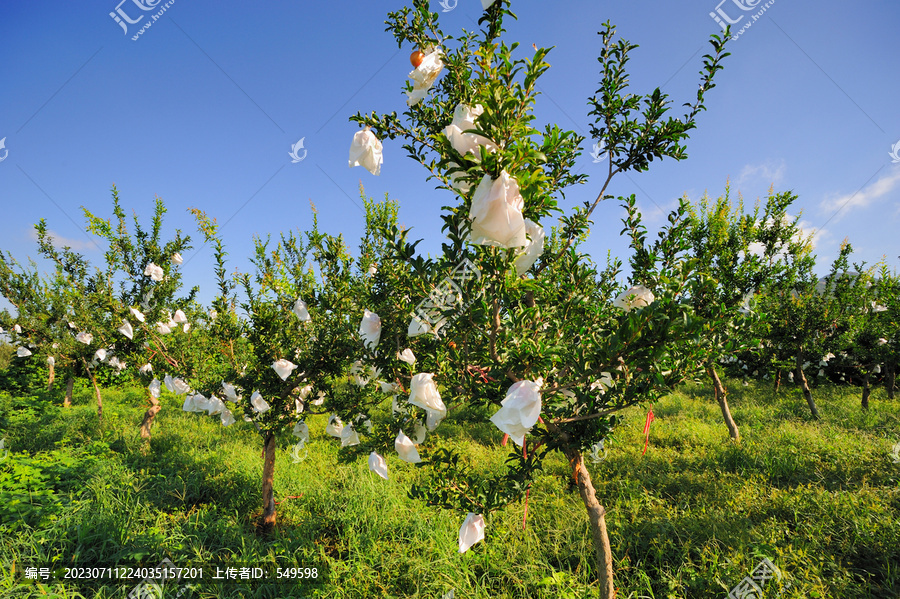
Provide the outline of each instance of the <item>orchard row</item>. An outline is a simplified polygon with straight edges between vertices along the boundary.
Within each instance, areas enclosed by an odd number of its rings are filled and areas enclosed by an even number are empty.
[[[565,188],[589,182],[572,171],[586,139],[553,125],[533,127],[536,82],[549,67],[544,47],[525,57],[501,40],[511,1],[488,2],[477,31],[447,36],[424,1],[388,15],[388,30],[413,52],[406,112],[352,116],[362,128],[352,136],[349,161],[377,175],[393,139],[437,181],[446,241],[438,258],[423,258],[398,223],[396,202],[366,199],[366,230],[355,253],[339,237],[320,232],[314,215],[311,230],[256,240],[251,271],[228,275],[226,245],[213,218],[193,209],[200,237],[213,251],[217,289],[212,305],[200,305],[182,255],[193,248],[190,237],[178,230],[170,240],[161,236],[165,205],[158,199],[149,225],[127,217],[114,187],[111,218],[86,212],[88,231],[103,239],[108,249],[100,265],[67,248],[55,248],[43,221],[36,226],[40,254],[55,266],[48,276],[5,255],[0,262],[0,290],[17,311],[0,319],[23,360],[47,360],[53,373],[91,378],[102,419],[102,394],[96,375],[101,369],[136,378],[147,390],[148,409],[139,432],[149,443],[163,388],[183,398],[182,409],[220,419],[223,426],[255,426],[264,444],[261,532],[275,526],[274,467],[277,444],[290,438],[298,452],[309,438],[308,414],[330,414],[326,431],[345,445],[365,448],[371,470],[387,479],[389,467],[429,467],[431,483],[410,489],[412,497],[466,514],[460,533],[460,552],[483,538],[488,513],[525,498],[547,453],[561,451],[571,466],[593,533],[602,597],[613,597],[612,561],[604,514],[584,462],[616,428],[616,412],[635,404],[650,404],[686,380],[708,379],[732,439],[741,439],[719,374],[722,366],[801,385],[813,415],[819,416],[807,378],[830,375],[861,383],[863,409],[877,380],[892,392],[900,345],[900,282],[885,266],[851,265],[851,247],[846,244],[824,278],[817,277],[809,243],[788,211],[797,197],[779,192],[750,209],[725,196],[691,205],[684,199],[655,240],[649,241],[633,196],[616,198],[607,191],[618,173],[646,171],[654,158],[686,159],[684,145],[725,56],[725,37],[713,36],[702,66],[698,95],[682,118],[667,116],[670,100],[657,89],[643,96],[629,91],[625,63],[636,46],[618,38],[608,22],[600,33],[600,87],[588,101],[591,135],[610,154],[594,203],[562,209]],[[505,474],[489,476],[431,441],[448,413],[463,404],[493,405],[491,421],[511,446]],[[620,202],[630,254],[600,267],[580,251],[597,204],[611,200]],[[624,259],[630,264],[629,282],[622,284]]]

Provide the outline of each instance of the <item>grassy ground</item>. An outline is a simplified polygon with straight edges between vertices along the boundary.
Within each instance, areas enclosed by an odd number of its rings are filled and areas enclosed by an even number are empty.
[[[289,437],[283,438],[276,465],[277,533],[265,542],[255,535],[262,463],[260,439],[245,422],[223,430],[217,419],[181,412],[172,397],[159,415],[151,450],[142,452],[136,428],[143,412],[140,392],[107,391],[101,427],[86,389],[71,408],[62,408],[54,398],[0,396],[0,434],[10,452],[0,465],[0,597],[126,597],[135,582],[95,587],[82,584],[16,584],[10,574],[11,566],[156,564],[166,556],[178,567],[205,565],[316,567],[321,585],[280,584],[275,586],[203,583],[183,591],[183,597],[317,597],[340,598],[401,597],[439,598],[452,589],[456,598],[596,597],[588,520],[563,460],[552,460],[531,491],[526,530],[522,531],[522,503],[487,518],[488,538],[460,556],[456,537],[464,515],[429,508],[406,497],[408,487],[425,473],[388,454],[389,482],[368,471],[365,456],[342,456],[337,441],[324,435],[324,416],[312,419],[308,457],[293,464]],[[732,410],[744,436],[740,446],[733,445],[706,388],[690,386],[655,405],[650,448],[642,457],[644,410],[633,409],[608,445],[605,461],[590,467],[601,502],[606,506],[620,598],[723,598],[767,556],[785,577],[766,586],[763,597],[900,598],[900,467],[889,458],[891,446],[900,440],[900,401],[888,401],[880,388],[873,394],[871,411],[863,414],[856,389],[825,387],[814,391],[824,420],[813,422],[796,387],[787,387],[776,397],[769,387],[747,387],[730,380]],[[442,437],[485,471],[500,468],[507,453],[499,447],[501,435],[479,410],[455,409],[441,427]],[[171,581],[163,590],[172,598],[185,586]]]

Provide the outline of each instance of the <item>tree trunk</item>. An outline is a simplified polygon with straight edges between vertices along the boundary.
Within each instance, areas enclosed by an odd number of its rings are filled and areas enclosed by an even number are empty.
[[[896,364],[886,364],[885,385],[889,399],[895,399],[895,390],[896,368]]]
[[[65,396],[63,405],[66,407],[71,406],[71,401],[72,401],[74,385],[75,381],[73,376],[69,376],[67,380],[66,387]]]
[[[803,393],[811,411],[813,418],[818,420],[820,416],[815,403],[813,399],[809,385],[802,368],[803,360],[802,350],[797,353],[796,367],[797,377],[799,380]]]
[[[777,394],[779,390],[781,382],[782,373],[782,369],[778,369],[776,373],[774,384],[774,393]]]
[[[92,383],[94,388],[97,401],[97,406],[98,420],[102,422],[103,407],[102,402],[102,398],[100,389],[92,372],[91,377]]]
[[[736,442],[740,442],[740,435],[739,430],[731,414],[727,399],[727,392],[716,371],[714,366],[709,366],[707,372],[712,380],[713,384],[715,398],[720,407],[731,438]]]
[[[615,599],[616,595],[614,585],[612,553],[605,521],[605,509],[597,499],[590,475],[584,464],[583,457],[578,448],[571,445],[569,436],[550,421],[546,423],[548,430],[560,441],[560,447],[570,464],[576,484],[588,514],[595,554],[595,567],[597,568],[601,599]]]
[[[871,389],[869,384],[870,380],[870,375],[867,371],[863,378],[863,388],[861,404],[863,410],[869,410],[869,398]]]
[[[599,502],[588,471],[585,467],[583,457],[579,451],[575,449],[569,448],[564,452],[570,464],[582,499],[587,511],[594,545],[596,566],[598,571],[601,599],[615,599],[613,572],[612,553],[605,520],[605,509]]]
[[[146,411],[140,426],[140,434],[142,438],[150,440],[151,436],[151,428],[157,413],[161,410],[161,406],[158,400],[150,394],[151,407]]]
[[[49,369],[48,380],[48,386],[47,388],[48,392],[52,392],[55,378],[55,364],[53,363],[48,364]]]
[[[259,533],[265,536],[271,533],[274,527],[276,521],[276,517],[274,497],[274,473],[276,442],[274,433],[270,431],[266,434],[264,446],[264,463],[262,485],[263,513],[258,524],[258,529]]]
[[[102,398],[100,389],[93,372],[88,366],[86,362],[83,358],[82,361],[84,362],[85,368],[92,382],[95,391],[95,395],[97,400],[98,412],[98,418],[102,423]]]

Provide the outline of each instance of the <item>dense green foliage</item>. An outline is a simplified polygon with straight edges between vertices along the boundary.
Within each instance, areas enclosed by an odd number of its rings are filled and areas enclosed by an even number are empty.
[[[278,563],[322,568],[327,581],[321,586],[280,586],[275,590],[200,585],[187,597],[438,597],[454,588],[458,598],[596,597],[584,511],[572,497],[568,465],[554,457],[537,477],[524,532],[522,505],[491,515],[488,540],[462,555],[456,554],[457,518],[406,497],[407,486],[426,477],[422,470],[397,470],[389,483],[373,477],[362,462],[342,460],[337,441],[323,435],[324,417],[313,418],[309,457],[293,464],[289,438],[280,437],[276,493],[282,521],[270,543],[256,537],[253,516],[258,510],[259,454],[252,429],[224,430],[216,422],[167,408],[160,413],[154,453],[144,454],[132,429],[142,416],[140,391],[107,392],[106,417],[99,428],[86,387],[67,411],[46,396],[0,396],[0,428],[11,453],[0,465],[0,558],[5,565],[0,591],[3,597],[121,597],[133,584],[97,589],[86,585],[10,586],[9,564],[157,564],[164,556],[181,566],[198,563]],[[734,447],[722,433],[718,412],[704,388],[689,386],[656,404],[650,451],[643,457],[642,412],[630,409],[600,464],[588,465],[607,506],[621,597],[721,598],[766,555],[792,585],[781,597],[890,598],[900,593],[900,466],[889,459],[891,445],[900,439],[899,405],[876,390],[872,410],[862,414],[851,389],[826,386],[818,390],[825,423],[812,421],[792,384],[775,397],[770,387],[730,380],[733,401],[744,420],[744,444]],[[496,472],[503,467],[496,436],[480,407],[452,413],[440,445],[453,448],[467,461]],[[178,399],[164,393],[163,404],[177,409]]]
[[[365,198],[365,232],[355,256],[343,238],[312,229],[257,238],[250,271],[228,274],[226,244],[212,215],[190,210],[214,257],[218,292],[210,307],[197,303],[197,288],[181,295],[190,238],[177,229],[169,241],[161,235],[165,204],[157,198],[149,225],[127,219],[114,186],[110,219],[85,211],[87,229],[107,247],[101,264],[53,243],[44,220],[36,225],[39,253],[53,268],[46,275],[0,251],[0,291],[15,311],[0,313],[0,325],[16,350],[0,352],[5,388],[0,425],[13,451],[0,467],[9,561],[111,564],[148,558],[235,565],[256,562],[301,567],[322,563],[322,586],[308,593],[332,597],[430,595],[454,587],[464,596],[601,596],[623,594],[703,597],[725,592],[763,555],[777,562],[797,584],[782,596],[888,596],[897,589],[897,491],[882,435],[898,433],[891,409],[898,356],[898,277],[885,266],[852,265],[848,243],[823,280],[814,275],[815,258],[791,210],[793,193],[773,193],[751,211],[725,197],[679,202],[656,237],[650,236],[634,198],[611,194],[615,175],[648,170],[653,160],[687,158],[685,144],[725,57],[725,36],[711,35],[695,98],[682,118],[670,116],[671,102],[658,88],[646,94],[631,93],[626,65],[637,46],[618,38],[608,22],[600,32],[600,87],[588,101],[591,133],[607,149],[610,163],[593,202],[565,208],[565,188],[588,181],[573,170],[586,139],[551,124],[539,131],[533,114],[549,48],[528,50],[501,40],[511,19],[510,0],[498,0],[486,9],[475,31],[447,37],[423,0],[388,15],[388,32],[421,55],[407,87],[408,111],[351,116],[362,128],[352,139],[351,160],[378,174],[383,140],[395,140],[437,180],[446,240],[438,257],[423,257],[398,221],[398,203]],[[581,251],[599,201],[618,200],[629,254],[600,266]],[[47,391],[59,366],[68,384],[87,375],[97,400],[98,419]],[[717,367],[760,381],[775,375],[774,395],[730,385],[747,441],[742,445]],[[638,458],[638,409],[654,402],[661,421],[653,430],[662,443],[647,458]],[[457,521],[434,506],[467,514],[460,536],[485,529],[490,542],[450,560]],[[709,403],[697,400],[699,377],[708,377],[734,444],[714,433]],[[862,411],[847,411],[848,386],[823,387],[826,369],[843,383],[862,382]],[[592,532],[589,550],[583,518],[564,496],[577,488]],[[533,527],[519,534],[513,521],[530,506]],[[105,414],[100,390],[118,385]],[[611,457],[590,469],[584,464],[606,450]],[[203,597],[241,593],[203,587]],[[258,518],[258,539],[248,535],[249,524]],[[319,437],[322,428],[343,445]]]

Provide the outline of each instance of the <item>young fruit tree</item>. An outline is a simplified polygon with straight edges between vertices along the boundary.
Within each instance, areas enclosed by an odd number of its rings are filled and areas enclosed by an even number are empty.
[[[866,271],[862,265],[853,264],[857,276],[841,278],[835,285],[833,293],[841,295],[841,303],[855,307],[844,318],[845,328],[839,342],[839,354],[841,359],[862,382],[861,407],[867,411],[874,380],[883,374],[883,367],[891,362],[892,346],[887,342],[894,324],[890,310],[892,286],[884,263]],[[881,270],[882,277],[874,277],[875,270]]]
[[[705,347],[703,368],[711,380],[714,396],[721,410],[731,438],[740,441],[739,429],[732,416],[727,399],[727,391],[716,369],[717,362],[733,359],[736,354],[757,346],[761,342],[753,336],[753,322],[758,317],[751,307],[754,295],[769,282],[785,279],[792,264],[785,259],[787,254],[800,255],[809,249],[798,229],[796,219],[792,221],[785,213],[797,197],[789,193],[770,194],[762,208],[757,204],[750,214],[745,213],[742,202],[735,207],[729,197],[730,188],[726,188],[725,195],[712,203],[705,198],[691,211],[689,238],[696,268],[707,275],[695,287],[690,300],[696,314],[709,324],[698,342]]]
[[[505,19],[514,17],[508,0],[492,1],[479,21],[480,31],[446,36],[425,1],[416,0],[412,6],[389,14],[387,24],[399,45],[412,45],[415,59],[404,115],[356,115],[350,119],[364,127],[352,140],[350,162],[378,174],[383,160],[382,140],[402,139],[404,149],[450,194],[441,216],[448,239],[438,260],[417,258],[405,231],[385,230],[396,260],[404,261],[436,285],[424,303],[411,287],[404,310],[417,306],[408,330],[417,373],[411,378],[409,404],[419,409],[427,429],[435,430],[449,409],[442,396],[451,402],[465,400],[502,405],[491,421],[521,448],[511,450],[508,473],[487,479],[471,471],[451,450],[429,455],[434,478],[429,488],[413,488],[412,494],[430,503],[468,513],[460,537],[461,552],[484,536],[484,514],[527,496],[532,476],[548,451],[561,451],[567,458],[589,518],[602,597],[614,596],[612,557],[604,513],[584,462],[584,453],[610,433],[618,409],[658,398],[695,370],[701,324],[686,301],[698,276],[688,252],[686,203],[673,213],[659,240],[649,245],[633,198],[619,198],[626,206],[625,230],[632,244],[630,287],[617,295],[618,261],[600,274],[577,247],[589,230],[591,215],[618,173],[646,171],[654,158],[686,159],[684,145],[724,56],[724,37],[711,36],[712,53],[705,56],[697,98],[682,118],[667,117],[669,99],[657,89],[646,95],[628,93],[625,65],[636,46],[615,38],[615,28],[605,23],[601,34],[601,85],[590,101],[591,132],[609,153],[609,166],[596,199],[560,218],[561,226],[547,235],[542,225],[556,211],[566,188],[587,179],[573,172],[583,138],[552,124],[539,131],[533,124],[538,79],[550,67],[544,60],[550,49],[536,47],[532,57],[520,57],[519,46],[501,41]],[[398,433],[395,447],[401,456],[412,457],[407,436]],[[382,457],[374,453],[373,468],[386,475]],[[535,436],[529,452],[527,434]]]
[[[819,419],[820,415],[812,394],[807,375],[814,368],[824,375],[823,369],[847,343],[853,320],[863,307],[857,289],[861,283],[857,273],[850,273],[848,261],[852,248],[845,242],[828,275],[820,280],[812,271],[814,261],[811,256],[788,253],[787,259],[795,265],[782,279],[770,281],[759,296],[758,309],[767,317],[761,324],[760,338],[765,338],[768,343],[761,353],[777,368],[794,372],[794,382],[799,384],[814,419]]]
[[[71,364],[63,358],[69,353],[60,349],[60,342],[69,337],[66,330],[60,331],[58,325],[59,318],[53,316],[65,313],[62,297],[52,285],[49,277],[42,277],[33,262],[27,267],[21,266],[11,254],[0,252],[0,294],[16,310],[14,315],[5,310],[0,315],[0,330],[7,335],[16,348],[14,355],[16,360],[37,360],[46,361],[48,368],[47,391],[53,390],[57,365],[63,373],[71,371]],[[71,388],[74,384],[74,377],[68,375],[67,393],[64,405],[71,403]]]
[[[106,245],[102,292],[93,308],[95,318],[104,322],[102,327],[95,323],[104,338],[103,344],[114,345],[117,357],[114,365],[124,369],[126,360],[142,377],[149,378],[155,372],[186,371],[184,348],[190,344],[188,339],[191,323],[185,311],[192,312],[197,289],[192,289],[186,297],[177,297],[182,287],[182,253],[190,249],[190,238],[177,229],[172,239],[163,239],[164,216],[167,211],[162,199],[156,198],[153,215],[148,228],[142,225],[137,214],[132,215],[132,224],[121,205],[117,188],[112,186],[112,218],[104,219],[85,209],[89,232],[101,238]],[[152,424],[161,407],[159,400],[160,385],[157,378],[148,387],[148,408],[140,426],[141,437],[150,439]],[[98,353],[99,360],[112,355],[111,348]],[[166,379],[169,387],[175,390],[171,377]]]
[[[42,278],[33,263],[29,270],[16,269],[11,257],[6,258],[0,273],[4,287],[4,295],[17,309],[16,325],[12,328],[17,337],[26,338],[30,347],[47,360],[51,376],[55,377],[56,365],[60,366],[68,377],[64,405],[70,405],[75,376],[86,376],[92,381],[98,408],[98,419],[102,421],[102,394],[94,372],[101,363],[111,359],[116,371],[121,372],[125,365],[114,352],[110,321],[105,312],[109,291],[108,280],[104,272],[92,267],[85,257],[67,247],[57,248],[45,222],[41,220],[35,227],[39,254],[53,264],[53,271]],[[23,347],[19,349],[22,356],[31,350]]]
[[[895,272],[890,272],[883,264],[876,284],[878,301],[876,305],[885,308],[877,310],[880,328],[883,334],[877,338],[876,343],[883,353],[880,357],[884,359],[884,383],[887,395],[891,399],[895,399],[895,390],[897,369],[900,364],[900,279]]]
[[[363,255],[361,265],[352,259],[342,238],[320,233],[314,216],[312,229],[301,236],[283,233],[276,243],[268,239],[255,239],[254,272],[237,274],[235,280],[225,278],[225,251],[214,220],[195,210],[202,233],[214,244],[220,293],[213,303],[214,313],[206,328],[213,353],[206,359],[219,364],[187,380],[195,391],[186,398],[183,410],[219,415],[225,427],[235,422],[234,412],[255,427],[263,440],[262,510],[257,527],[263,536],[271,532],[276,523],[274,471],[279,435],[289,431],[301,441],[295,447],[298,451],[310,436],[305,416],[350,405],[341,401],[345,368],[368,345],[356,328],[369,317],[358,305],[367,292],[363,282],[372,256]],[[367,219],[376,219],[377,207],[368,203]],[[237,300],[237,289],[243,292],[242,300]]]

